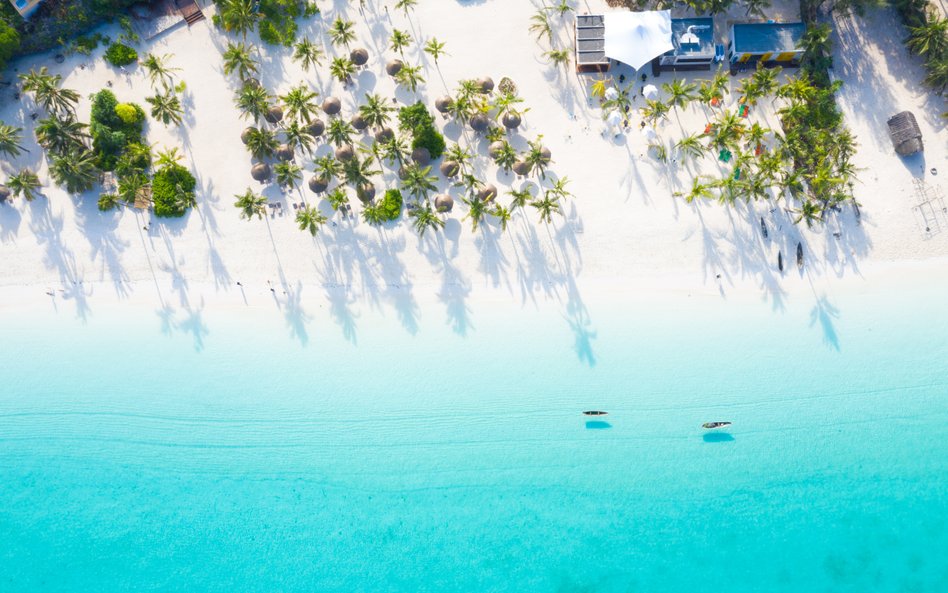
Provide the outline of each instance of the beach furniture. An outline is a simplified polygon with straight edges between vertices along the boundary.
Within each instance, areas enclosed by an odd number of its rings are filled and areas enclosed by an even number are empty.
[[[889,118],[887,121],[890,137],[893,143],[896,153],[902,156],[907,156],[921,152],[924,150],[921,131],[913,113],[909,111],[903,111]]]

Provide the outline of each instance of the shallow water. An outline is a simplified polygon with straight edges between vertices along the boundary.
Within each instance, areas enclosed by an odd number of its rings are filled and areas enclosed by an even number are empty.
[[[266,311],[206,314],[197,333],[162,332],[162,320],[152,313],[120,309],[79,322],[45,315],[0,314],[6,344],[0,367],[0,591],[552,591],[718,591],[874,591],[947,591],[948,587],[948,340],[948,321],[939,289],[903,289],[793,303],[776,313],[764,305],[682,297],[593,304],[582,328],[554,307],[526,308],[498,303],[472,313],[470,331],[459,337],[438,311],[422,312],[414,334],[380,311],[361,316],[358,344],[347,341],[331,320],[315,315],[303,345],[296,330]],[[699,425],[708,420],[733,420],[732,429],[708,434]],[[590,408],[610,411],[604,419],[588,419],[578,412]]]

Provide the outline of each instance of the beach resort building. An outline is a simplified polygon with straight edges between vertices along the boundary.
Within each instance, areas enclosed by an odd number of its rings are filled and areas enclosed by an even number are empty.
[[[804,53],[801,44],[805,29],[803,22],[786,23],[764,22],[762,23],[737,23],[732,25],[727,48],[727,57],[733,71],[756,65],[759,61],[766,66],[798,66]]]
[[[43,0],[9,0],[10,2],[22,17],[26,18],[28,16],[35,10],[42,1]]]
[[[716,57],[716,47],[714,41],[713,17],[699,17],[697,18],[671,18],[671,42],[675,48],[660,56],[653,64],[653,69],[664,70],[709,70]],[[723,59],[723,46],[720,52]]]

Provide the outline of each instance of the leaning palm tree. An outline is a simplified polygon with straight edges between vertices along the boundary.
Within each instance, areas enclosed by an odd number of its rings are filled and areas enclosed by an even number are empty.
[[[538,211],[540,221],[548,224],[552,222],[552,215],[561,213],[561,209],[559,201],[550,191],[545,191],[542,199],[535,200],[529,203]]]
[[[512,216],[511,210],[499,204],[492,209],[489,213],[497,218],[500,224],[501,231],[506,231],[509,222]]]
[[[529,149],[524,157],[524,161],[528,166],[529,170],[538,174],[540,178],[545,178],[545,169],[551,162],[549,152],[542,144],[542,134],[534,140],[528,142]]]
[[[404,57],[404,49],[412,43],[412,37],[408,32],[403,30],[394,29],[390,36],[389,43],[389,47],[403,57]]]
[[[445,222],[436,213],[432,208],[430,204],[426,201],[423,206],[415,208],[409,211],[409,216],[413,219],[412,224],[421,237],[429,229],[437,230],[444,228]]]
[[[286,143],[290,146],[304,151],[308,154],[312,153],[315,140],[305,125],[297,121],[293,121],[284,127],[283,131]]]
[[[75,90],[60,88],[59,84],[61,80],[61,75],[49,75],[46,67],[42,67],[39,72],[32,70],[27,74],[18,75],[22,82],[21,87],[24,91],[32,93],[35,101],[49,112],[53,112],[60,115],[74,114],[76,105],[79,99],[79,94]]]
[[[943,57],[939,59],[932,59],[927,62],[926,75],[923,81],[929,87],[939,92],[944,92],[948,86],[948,57]]]
[[[801,40],[801,46],[804,50],[806,54],[813,56],[826,56],[830,54],[832,49],[832,28],[826,23],[808,26]]]
[[[729,94],[729,76],[727,72],[723,70],[723,68],[719,66],[719,67],[712,79],[710,85],[719,97],[723,98],[723,96]]]
[[[342,45],[348,48],[350,43],[355,40],[354,23],[350,21],[337,17],[333,22],[329,30],[329,34],[331,41],[334,46]]]
[[[302,170],[300,166],[292,162],[286,161],[282,161],[274,165],[274,172],[278,185],[285,191],[288,189],[292,191],[298,188],[302,180]]]
[[[390,114],[395,110],[387,103],[386,99],[377,94],[369,93],[365,95],[365,103],[359,107],[359,112],[366,124],[371,127],[377,129],[382,129],[391,119]]]
[[[56,154],[64,154],[76,149],[81,149],[86,147],[89,136],[85,131],[87,126],[79,122],[72,116],[61,117],[53,113],[50,117],[39,120],[34,132],[40,146],[51,153]]]
[[[296,221],[301,231],[308,231],[312,236],[316,236],[321,226],[327,222],[328,218],[320,212],[318,208],[313,206],[305,205],[298,210],[296,217]]]
[[[697,199],[710,199],[714,197],[710,184],[704,182],[705,176],[697,175],[692,180],[692,185],[687,193],[675,192],[673,195],[677,197],[683,197],[687,203],[691,203]]]
[[[221,25],[225,31],[239,33],[245,40],[248,32],[254,29],[257,21],[264,16],[256,10],[257,3],[252,0],[223,0],[219,5],[219,20]]]
[[[676,147],[681,154],[688,156],[695,160],[701,158],[705,153],[707,149],[701,139],[703,137],[699,134],[692,134],[684,137],[676,143]]]
[[[642,118],[651,125],[654,126],[661,120],[667,119],[667,115],[670,109],[669,105],[658,100],[646,99],[646,107],[641,109]]]
[[[14,126],[6,124],[0,120],[0,153],[10,157],[18,156],[24,149],[21,143],[22,137],[22,129]]]
[[[548,42],[552,44],[553,40],[553,33],[552,28],[549,22],[548,14],[546,10],[541,8],[531,17],[531,24],[528,30],[536,35],[537,42],[544,37],[546,37]]]
[[[736,147],[739,141],[743,136],[746,130],[744,125],[737,113],[730,110],[726,110],[721,113],[717,119],[713,130],[712,145],[724,149],[724,148],[731,149]]]
[[[338,57],[333,59],[330,65],[330,72],[333,77],[345,85],[349,83],[353,74],[356,72],[356,66],[349,57]]]
[[[443,160],[457,163],[461,171],[467,171],[468,167],[470,166],[474,156],[470,151],[456,142],[446,149],[443,155]]]
[[[254,193],[253,190],[248,188],[245,193],[235,195],[237,200],[234,205],[241,210],[240,217],[249,220],[256,215],[260,220],[264,216],[266,207],[267,199],[260,195]]]
[[[12,192],[14,196],[23,196],[25,200],[29,202],[37,197],[37,190],[41,185],[39,178],[34,172],[28,169],[22,169],[19,173],[11,177],[7,180],[6,184]]]
[[[794,224],[799,224],[801,221],[806,223],[808,227],[812,227],[814,222],[818,222],[821,218],[822,212],[822,208],[816,201],[806,200],[801,203],[801,208],[795,211],[797,215],[794,219]]]
[[[549,63],[555,67],[561,66],[568,71],[570,60],[571,51],[567,49],[552,49],[542,54],[551,62]]]
[[[412,93],[416,92],[419,84],[424,84],[425,80],[421,75],[421,66],[410,66],[405,64],[394,77],[397,83],[411,90]]]
[[[751,77],[758,91],[760,97],[768,97],[774,94],[779,86],[777,78],[782,71],[782,67],[778,66],[771,68],[765,67],[759,62],[757,68]]]
[[[563,176],[563,177],[556,179],[552,184],[547,191],[557,200],[562,200],[567,198],[571,198],[574,196],[565,187],[571,182],[567,176]]]
[[[516,151],[508,141],[503,140],[498,146],[496,151],[492,155],[493,161],[506,172],[510,171],[516,161],[518,156]]]
[[[343,173],[342,165],[331,153],[319,158],[314,161],[314,171],[318,178],[328,183]]]
[[[322,49],[308,38],[303,38],[294,45],[294,51],[292,57],[295,61],[299,62],[303,69],[308,72],[311,68],[315,68],[321,64],[324,53]]]
[[[910,34],[905,43],[909,50],[925,58],[944,56],[948,46],[948,18],[938,18],[937,14],[932,9],[923,24],[909,28]]]
[[[242,111],[242,117],[252,117],[255,122],[259,121],[269,109],[270,94],[262,87],[254,85],[244,85],[239,92],[235,102],[237,107]]]
[[[533,200],[534,196],[529,188],[531,186],[527,186],[520,190],[511,190],[508,192],[512,197],[510,208],[511,211],[513,211],[524,208]]]
[[[171,123],[178,125],[182,124],[183,112],[183,108],[179,99],[173,89],[166,89],[164,93],[160,93],[153,97],[146,97],[146,101],[151,105],[151,116],[162,123],[167,126]]]
[[[314,115],[318,113],[319,108],[316,103],[317,93],[311,90],[305,83],[301,82],[298,86],[292,88],[284,95],[280,96],[280,99],[283,103],[287,112],[287,116],[291,119],[309,123]]]
[[[488,214],[488,208],[487,204],[476,196],[464,197],[463,201],[468,207],[468,211],[462,219],[471,220],[471,231],[472,233],[476,232],[479,225],[483,220],[486,214]]]
[[[170,53],[159,56],[150,53],[140,62],[145,69],[152,87],[155,88],[159,82],[163,87],[168,88],[172,86],[174,79],[174,72],[180,71],[180,68],[171,67],[166,63],[173,57]]]
[[[409,17],[409,12],[414,9],[417,4],[417,0],[396,0],[394,6],[397,9],[402,10],[406,17]]]
[[[410,155],[411,150],[404,136],[400,136],[396,134],[393,134],[381,142],[374,143],[374,146],[378,148],[378,155],[379,161],[383,159],[389,162],[393,166],[401,167]]]
[[[423,48],[425,52],[431,56],[437,67],[440,57],[443,55],[449,55],[444,51],[445,43],[439,41],[433,37],[426,44]]]
[[[276,133],[266,128],[254,128],[247,129],[244,141],[247,148],[253,157],[260,160],[273,156],[279,145]]]
[[[252,58],[249,47],[243,43],[228,43],[227,47],[223,55],[223,70],[226,76],[236,72],[241,81],[245,80],[258,71],[258,62]]]
[[[355,131],[350,122],[340,118],[334,118],[330,120],[329,125],[326,131],[326,137],[328,141],[336,147],[351,144]]]
[[[438,178],[431,174],[432,166],[421,166],[416,163],[412,163],[404,167],[402,171],[402,188],[410,195],[418,200],[427,198],[428,194],[437,190],[436,182]]]
[[[696,99],[696,85],[693,83],[686,83],[681,80],[676,78],[670,83],[663,83],[662,88],[668,96],[667,100],[667,104],[670,108],[674,108],[676,113],[676,119],[679,115],[679,110],[684,109],[691,102]],[[681,125],[679,117],[679,125]]]
[[[91,189],[97,178],[96,158],[92,151],[86,150],[74,150],[67,154],[54,156],[50,164],[50,175],[57,184],[63,186],[70,193],[77,194]]]

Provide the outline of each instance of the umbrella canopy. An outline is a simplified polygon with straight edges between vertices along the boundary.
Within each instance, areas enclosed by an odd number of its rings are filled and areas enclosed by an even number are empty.
[[[505,114],[502,119],[504,126],[509,129],[514,129],[518,127],[521,123],[521,117],[519,114],[510,112]]]
[[[323,121],[318,118],[310,121],[307,127],[307,131],[314,137],[318,137],[322,135],[325,129],[325,125]]]
[[[269,165],[265,163],[258,163],[253,166],[251,170],[251,175],[255,181],[263,182],[269,180],[271,173],[271,169]]]
[[[449,96],[440,96],[435,102],[436,109],[443,114],[448,112],[453,104],[453,99]]]
[[[329,97],[322,103],[322,108],[324,112],[330,115],[338,114],[341,109],[341,102],[338,98],[334,97]]]
[[[404,64],[400,59],[394,59],[389,61],[386,65],[386,70],[387,74],[391,76],[395,76],[402,68]]]
[[[651,84],[647,84],[643,89],[643,96],[647,99],[654,99],[657,95],[658,91],[657,87]]]
[[[671,20],[670,11],[644,11],[640,12],[622,11],[607,12],[604,16],[604,52],[607,57],[622,62],[638,70],[654,58],[674,49],[672,42]]]
[[[310,190],[315,193],[321,193],[327,189],[328,185],[328,181],[322,177],[312,176],[308,181],[308,185]]]
[[[530,173],[531,167],[527,162],[521,160],[517,160],[513,165],[513,169],[516,174],[521,176],[525,176]]]
[[[411,154],[411,158],[413,162],[421,166],[425,166],[429,164],[431,159],[430,153],[428,149],[422,146],[420,146],[412,150]]]
[[[609,114],[606,119],[607,125],[612,126],[620,126],[622,119],[622,115],[618,111],[613,110]]]
[[[350,54],[350,59],[354,65],[359,66],[365,65],[368,60],[368,51],[363,48],[358,48],[353,50]]]
[[[244,129],[240,136],[243,143],[247,144],[251,136],[257,132],[257,128],[251,126]]]
[[[491,77],[483,77],[477,80],[477,85],[482,93],[489,93],[493,90],[495,85]]]
[[[9,199],[12,194],[12,190],[6,186],[0,185],[0,202],[3,202]]]
[[[435,207],[437,211],[442,213],[449,212],[453,209],[454,201],[452,197],[446,194],[438,194],[435,199]]]
[[[363,116],[357,113],[350,120],[351,125],[355,130],[359,131],[366,130],[367,124]]]
[[[649,127],[645,127],[647,128],[642,128],[642,132],[646,140],[650,142],[658,138],[658,135],[655,130]]]
[[[273,124],[277,123],[282,120],[283,116],[283,108],[277,105],[275,105],[270,107],[264,115],[265,119],[270,123]]]
[[[485,202],[490,202],[494,200],[498,193],[496,187],[492,184],[487,184],[477,193],[477,197],[480,201]]]
[[[617,98],[619,94],[617,89],[614,87],[609,87],[605,92],[605,98],[608,100],[613,100]]]
[[[471,118],[469,122],[472,129],[476,132],[483,132],[487,130],[489,126],[489,121],[486,115],[481,113],[477,113]]]
[[[386,127],[376,132],[375,136],[376,142],[386,142],[394,137],[394,131],[390,127]]]
[[[351,160],[354,156],[354,148],[350,145],[343,145],[336,149],[334,154],[336,159],[340,161],[345,162]]]
[[[443,176],[447,178],[455,177],[458,173],[460,168],[458,163],[454,161],[447,160],[442,162],[440,166],[440,171]]]
[[[276,154],[279,159],[283,161],[291,161],[294,157],[294,152],[293,147],[287,144],[280,144],[276,151]]]

